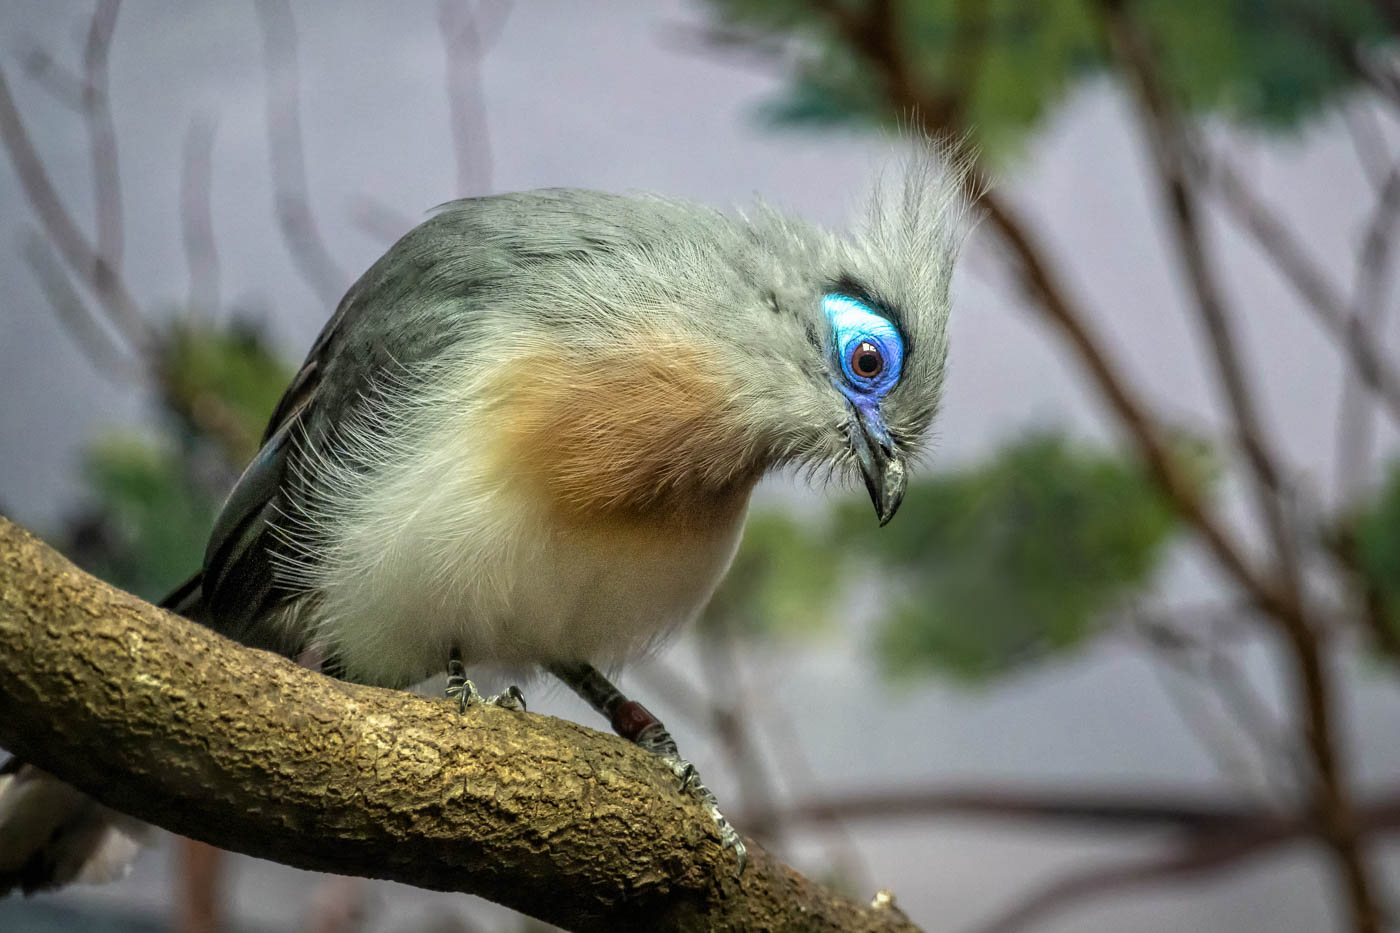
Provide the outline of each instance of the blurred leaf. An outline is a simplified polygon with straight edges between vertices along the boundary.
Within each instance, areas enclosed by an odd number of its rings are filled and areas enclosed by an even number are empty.
[[[106,439],[92,446],[85,456],[84,472],[95,503],[91,511],[70,525],[68,554],[83,568],[122,588],[150,600],[160,600],[199,566],[217,500],[203,491],[187,474],[184,458],[173,447],[132,437]]]
[[[1129,6],[1154,41],[1167,81],[1186,109],[1273,129],[1294,127],[1359,80],[1337,50],[1372,46],[1390,37],[1368,0],[1334,0],[1320,4],[1258,0],[1142,0]],[[920,98],[954,104],[958,124],[986,156],[1004,162],[1080,80],[1105,73],[1112,64],[1094,0],[1048,0],[1034,4],[1013,0],[906,0],[896,3],[896,38]],[[789,85],[760,112],[775,124],[887,124],[909,119],[905,101],[890,101],[886,76],[855,52],[814,4],[785,0],[710,0],[712,13],[730,34],[735,28],[772,42],[773,37],[795,37],[806,52],[797,56]],[[857,12],[867,4],[846,3]]]
[[[1374,502],[1359,515],[1355,524],[1357,554],[1361,567],[1379,594],[1387,620],[1400,640],[1400,462],[1392,466],[1389,479]]]
[[[877,534],[870,533],[866,506],[845,515],[846,537],[869,549],[887,578],[880,583],[888,604],[879,644],[881,656],[890,672],[936,671],[971,680],[999,675],[1025,663],[1077,645],[1098,632],[1109,608],[1146,582],[1158,563],[1174,524],[1172,511],[1139,467],[1115,455],[1076,449],[1059,437],[1042,435],[1016,441],[987,462],[923,481],[910,490],[898,519]]]
[[[226,329],[182,323],[169,330],[163,350],[162,379],[168,409],[197,436],[221,446],[228,461],[241,465],[256,453],[266,423],[294,373],[272,350],[268,341],[253,326],[238,321]]]
[[[110,437],[90,446],[83,455],[89,505],[68,523],[66,552],[81,566],[112,583],[153,601],[160,599],[199,567],[213,516],[230,482],[257,450],[264,425],[292,374],[257,330],[241,322],[225,328],[182,321],[171,327],[161,344],[158,370],[165,416],[158,437]]]
[[[832,607],[840,593],[843,567],[847,556],[832,539],[829,532],[772,510],[753,514],[747,524],[741,545],[729,572],[701,617],[702,626],[722,621],[742,635],[800,634],[822,629],[829,624]]]
[[[1168,82],[1188,110],[1218,114],[1228,119],[1272,129],[1291,128],[1321,110],[1331,97],[1352,87],[1359,80],[1338,54],[1338,48],[1362,49],[1390,38],[1370,0],[1329,0],[1323,3],[1290,0],[1142,0],[1135,6],[1143,24],[1153,38]]]

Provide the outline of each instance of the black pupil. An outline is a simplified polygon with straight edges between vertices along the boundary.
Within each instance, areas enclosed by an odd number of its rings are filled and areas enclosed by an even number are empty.
[[[883,367],[883,360],[879,349],[870,342],[866,341],[858,345],[852,355],[853,369],[858,375],[869,378],[878,375]]]

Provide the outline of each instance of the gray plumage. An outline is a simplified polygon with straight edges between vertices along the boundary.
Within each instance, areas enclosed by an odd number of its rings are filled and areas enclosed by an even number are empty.
[[[789,466],[824,475],[864,478],[883,522],[897,507],[908,461],[917,454],[939,402],[947,345],[948,287],[963,220],[956,177],[941,175],[933,154],[914,159],[890,196],[874,200],[863,231],[846,239],[761,206],[745,216],[655,197],[552,189],[453,202],[402,238],[349,289],[272,417],[263,448],[234,488],[213,530],[201,574],[168,601],[173,608],[246,643],[293,656],[314,647],[337,675],[365,683],[404,687],[440,671],[452,651],[471,663],[569,671],[576,662],[613,666],[635,656],[697,614],[729,565],[753,485],[767,472]],[[833,295],[898,335],[903,359],[896,383],[877,394],[854,387],[826,299]]]

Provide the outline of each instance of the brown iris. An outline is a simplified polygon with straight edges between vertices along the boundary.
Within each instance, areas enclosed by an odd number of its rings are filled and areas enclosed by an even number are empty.
[[[860,378],[867,379],[873,379],[877,377],[884,371],[885,361],[880,349],[877,345],[869,341],[861,341],[850,351],[849,362],[851,371]]]

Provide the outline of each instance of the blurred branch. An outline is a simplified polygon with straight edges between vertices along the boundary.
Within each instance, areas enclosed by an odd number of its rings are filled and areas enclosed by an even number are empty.
[[[1200,170],[1235,220],[1250,233],[1261,250],[1273,260],[1275,267],[1348,354],[1357,375],[1384,405],[1392,420],[1400,425],[1400,375],[1378,348],[1368,341],[1360,324],[1348,311],[1345,300],[1294,234],[1223,158],[1202,159]]]
[[[1313,794],[1323,833],[1345,884],[1354,929],[1359,933],[1381,933],[1381,915],[1376,896],[1376,882],[1367,859],[1361,826],[1351,801],[1345,760],[1338,750],[1333,684],[1322,656],[1321,637],[1307,613],[1295,540],[1284,506],[1276,456],[1264,440],[1260,418],[1241,365],[1229,315],[1211,269],[1197,215],[1195,196],[1188,177],[1188,142],[1173,103],[1163,83],[1148,38],[1127,11],[1126,0],[1100,0],[1110,43],[1120,66],[1133,83],[1177,241],[1216,359],[1216,369],[1223,383],[1254,478],[1257,503],[1279,562],[1276,580],[1287,602],[1286,611],[1272,614],[1291,650],[1303,728],[1315,773]]]
[[[456,167],[456,192],[458,197],[477,196],[489,193],[493,171],[481,72],[482,61],[499,37],[513,5],[507,0],[487,0],[474,4],[464,0],[438,0],[438,25],[445,56],[445,81]]]
[[[702,24],[684,23],[668,24],[658,38],[663,49],[692,53],[697,48],[702,48],[724,58],[729,63],[741,66],[769,77],[786,76],[800,63],[801,43],[788,37],[758,32],[746,28],[711,22]]]
[[[111,275],[120,275],[124,249],[123,238],[124,228],[117,139],[110,108],[108,69],[109,53],[121,0],[98,0],[89,28],[83,54],[82,110],[89,135],[93,175],[96,228],[95,252],[103,261],[101,268]]]
[[[190,838],[178,837],[175,842],[177,856],[173,868],[176,875],[176,902],[174,906],[173,933],[217,933],[224,928],[222,887],[226,854],[221,850]]]
[[[1373,54],[1355,42],[1334,22],[1329,5],[1312,3],[1305,0],[1291,0],[1281,6],[1281,11],[1292,19],[1309,41],[1318,43],[1330,50],[1338,62],[1358,80],[1369,87],[1394,107],[1400,106],[1400,77],[1391,66],[1378,62]],[[1392,0],[1379,0],[1378,7],[1389,4]]]
[[[1285,814],[1276,808],[1233,797],[1179,790],[1107,787],[1087,788],[1077,785],[1071,788],[993,789],[982,787],[916,788],[864,790],[803,801],[781,809],[781,817],[795,825],[819,825],[838,820],[859,821],[907,821],[911,819],[972,819],[1010,822],[1027,828],[1033,823],[1057,824],[1076,830],[1139,832],[1150,829],[1179,830],[1188,841],[1235,833],[1247,835],[1264,826],[1285,825],[1296,833],[1316,832],[1316,825],[1307,814]],[[1370,814],[1391,814],[1389,827],[1400,831],[1400,790],[1365,804],[1361,809]]]
[[[84,102],[83,79],[78,75],[57,61],[43,48],[34,47],[23,54],[23,67],[26,74],[35,84],[47,92],[58,102],[78,114],[82,113]]]
[[[699,648],[702,676],[711,698],[709,714],[712,730],[735,774],[744,806],[762,814],[774,815],[776,794],[771,778],[763,764],[749,724],[749,710],[752,706],[747,693],[737,676],[739,671],[732,627],[723,620],[712,620],[699,633]],[[760,819],[747,825],[750,832],[767,846],[778,846],[781,842],[783,825],[780,819]]]
[[[1382,184],[1358,254],[1350,319],[1356,322],[1360,341],[1370,346],[1384,346],[1384,323],[1390,279],[1394,266],[1394,246],[1397,223],[1400,218],[1400,163],[1396,163],[1387,173]],[[1360,395],[1360,385],[1354,374],[1349,371],[1345,377],[1338,421],[1337,460],[1338,503],[1343,510],[1351,511],[1361,491],[1371,456],[1374,423],[1371,410]]]
[[[1148,38],[1128,13],[1125,0],[1101,0],[1110,42],[1122,69],[1133,82],[1177,239],[1217,361],[1217,366],[1256,481],[1256,497],[1278,560],[1277,580],[1288,602],[1288,611],[1273,615],[1291,650],[1303,728],[1316,777],[1313,795],[1324,834],[1345,884],[1356,933],[1379,933],[1382,920],[1376,894],[1376,881],[1366,855],[1362,826],[1351,803],[1350,782],[1338,745],[1334,687],[1322,655],[1322,637],[1309,618],[1301,588],[1301,572],[1278,478],[1278,460],[1263,439],[1259,416],[1241,367],[1228,313],[1212,271],[1196,214],[1196,199],[1187,174],[1187,140],[1155,62]]]
[[[115,382],[135,382],[141,380],[145,372],[141,364],[114,341],[77,292],[46,239],[36,231],[31,231],[23,240],[22,255],[33,271],[40,286],[60,323],[99,373]]]
[[[215,120],[208,118],[196,118],[191,121],[184,138],[180,195],[180,205],[182,240],[189,276],[188,306],[193,310],[209,313],[218,307],[220,291],[220,267],[212,215],[212,157],[216,128]]]
[[[351,220],[362,232],[374,239],[391,245],[416,225],[414,218],[385,203],[372,195],[365,194],[353,199],[350,205]]]
[[[1135,888],[1191,880],[1204,876],[1215,878],[1224,870],[1240,867],[1242,862],[1278,852],[1284,846],[1307,838],[1317,830],[1312,821],[1304,818],[1269,817],[1229,829],[1186,838],[1172,852],[1125,864],[1122,859],[1073,872],[1038,890],[992,920],[975,928],[975,933],[1013,933],[1046,921],[1051,915],[1081,901],[1126,892]],[[1358,814],[1375,833],[1390,833],[1400,830],[1400,796],[1389,796],[1358,808]]]
[[[1363,174],[1374,189],[1379,191],[1385,183],[1392,161],[1384,137],[1369,99],[1363,98],[1341,106],[1341,113],[1354,152]]]
[[[1372,4],[1392,30],[1400,31],[1400,0],[1372,0]]]
[[[4,144],[25,194],[45,233],[78,279],[92,292],[115,328],[134,351],[146,353],[155,336],[120,276],[89,243],[59,195],[34,147],[13,99],[8,82],[0,69],[0,139]]]
[[[1161,77],[1148,39],[1127,14],[1123,0],[1102,0],[1109,43],[1138,96],[1139,114],[1179,253],[1196,300],[1195,306],[1214,358],[1216,374],[1222,386],[1251,475],[1257,508],[1269,535],[1278,565],[1274,583],[1289,604],[1288,611],[1279,618],[1287,624],[1306,627],[1305,609],[1299,587],[1299,560],[1295,538],[1286,511],[1278,456],[1267,439],[1259,407],[1245,372],[1231,314],[1212,266],[1198,212],[1197,196],[1188,174],[1191,142]]]
[[[265,652],[246,648],[99,582],[14,525],[0,518],[0,745],[123,812],[211,844],[303,868],[384,878],[432,889],[474,893],[573,930],[915,930],[897,908],[862,906],[800,876],[755,844],[741,878],[697,800],[682,794],[669,770],[635,744],[551,717],[478,706],[459,714],[440,701],[332,680]]]
[[[1298,775],[1299,753],[1262,697],[1255,691],[1248,675],[1214,635],[1202,637],[1167,622],[1164,618],[1140,615],[1134,619],[1134,629],[1164,667],[1194,681],[1191,689],[1173,690],[1168,680],[1163,683],[1182,717],[1208,751],[1214,752],[1223,773],[1229,774],[1238,763],[1250,772],[1247,783],[1271,791],[1281,802],[1297,800],[1296,780],[1286,787],[1278,787],[1279,779]],[[1200,686],[1205,685],[1237,729],[1228,736],[1208,712]],[[1245,736],[1258,755],[1248,763],[1234,752],[1235,736]]]
[[[1237,540],[1207,507],[1195,482],[1168,448],[1161,426],[1119,368],[1090,324],[1090,315],[1064,284],[1031,226],[992,185],[964,144],[964,128],[946,119],[958,109],[937,94],[919,94],[895,37],[890,32],[893,17],[888,0],[875,3],[866,17],[841,3],[817,2],[814,6],[827,15],[839,34],[870,63],[888,89],[891,110],[910,113],[912,122],[931,138],[946,140],[968,165],[964,188],[969,199],[982,207],[985,223],[1010,253],[1021,284],[1047,322],[1059,331],[1103,398],[1133,440],[1141,457],[1177,513],[1194,529],[1219,564],[1263,610],[1272,614],[1291,611],[1288,600],[1251,565]]]
[[[311,210],[299,109],[300,103],[296,24],[288,0],[257,0],[256,7],[263,35],[269,151],[276,209],[280,229],[297,271],[323,304],[332,307],[338,302],[348,280],[327,250]]]

